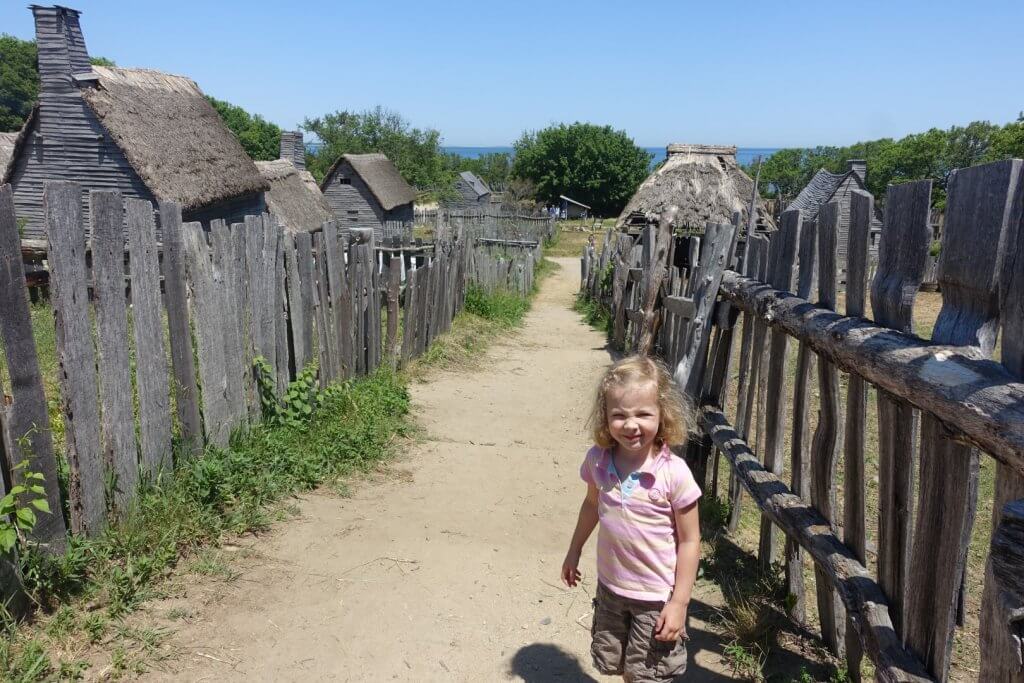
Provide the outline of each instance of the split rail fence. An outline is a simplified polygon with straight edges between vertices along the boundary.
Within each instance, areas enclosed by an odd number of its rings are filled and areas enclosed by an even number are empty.
[[[812,222],[795,210],[783,213],[779,231],[739,241],[740,223],[709,225],[702,240],[677,241],[666,225],[646,228],[640,236],[608,232],[600,250],[590,244],[582,257],[582,291],[610,308],[612,342],[626,350],[660,355],[698,406],[700,432],[685,453],[699,482],[717,493],[719,452],[729,464],[730,530],[737,528],[743,488],[762,514],[758,557],[764,567],[783,562],[793,618],[804,621],[808,599],[816,600],[823,641],[838,655],[845,656],[851,678],[858,680],[862,655],[871,658],[879,681],[945,680],[949,677],[954,631],[964,616],[967,556],[978,503],[979,457],[994,458],[996,471],[991,540],[980,603],[980,681],[1024,681],[1024,270],[1018,256],[1024,252],[1024,163],[1016,160],[957,170],[949,180],[946,220],[936,276],[944,299],[930,340],[913,335],[914,300],[925,274],[932,234],[929,221],[930,180],[889,187],[876,271],[869,282],[870,223],[874,199],[859,191],[852,198],[847,264],[836,264],[840,205],[827,203]],[[866,455],[878,456],[878,506],[866,496]],[[814,562],[814,597],[808,598],[801,566],[804,553]],[[842,267],[847,276],[843,315],[838,313],[837,272]],[[877,452],[868,454],[868,429],[873,429],[877,419]],[[868,392],[877,391],[877,415],[868,415]],[[877,527],[876,546],[868,550],[867,527]],[[999,336],[999,360],[992,359]]]
[[[182,223],[179,205],[124,199],[118,192],[90,192],[89,225],[83,225],[82,188],[74,183],[48,182],[44,194],[48,265],[55,323],[64,452],[69,474],[66,502],[60,491],[56,453],[33,328],[10,185],[0,187],[0,332],[11,387],[0,386],[0,418],[5,484],[10,484],[13,465],[27,458],[29,471],[41,473],[51,514],[40,516],[31,539],[59,552],[68,537],[62,510],[69,509],[70,532],[95,535],[128,507],[142,483],[173,467],[175,440],[181,440],[185,454],[199,454],[207,444],[226,446],[232,433],[262,419],[253,361],[261,356],[270,368],[279,395],[306,366],[316,362],[321,385],[373,373],[380,365],[401,366],[423,353],[437,336],[447,332],[464,303],[467,287],[493,258],[468,235],[473,226],[439,222],[433,244],[377,246],[373,229],[339,230],[333,221],[314,233],[289,233],[269,214],[250,216],[240,223]]]

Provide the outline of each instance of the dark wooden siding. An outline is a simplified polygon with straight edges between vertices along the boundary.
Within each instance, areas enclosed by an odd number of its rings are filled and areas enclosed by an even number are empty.
[[[385,212],[370,190],[347,161],[341,161],[327,179],[323,193],[340,229],[363,228],[380,229],[385,219]],[[345,177],[351,184],[343,184],[339,181]]]
[[[458,197],[450,199],[444,203],[445,207],[451,209],[478,209],[489,204],[490,200],[490,193],[478,196],[470,183],[463,178],[459,177],[455,183],[455,187]]]
[[[389,221],[414,222],[414,210],[412,202],[407,204],[401,205],[395,207],[384,214],[385,221]]]

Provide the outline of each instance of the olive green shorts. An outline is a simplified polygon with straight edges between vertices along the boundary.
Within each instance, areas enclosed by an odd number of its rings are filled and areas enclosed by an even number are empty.
[[[599,582],[594,604],[591,652],[595,667],[602,673],[608,675],[626,675],[632,683],[666,683],[686,672],[687,656],[684,637],[673,643],[657,640],[654,636],[656,622],[665,603],[634,600],[616,595]]]

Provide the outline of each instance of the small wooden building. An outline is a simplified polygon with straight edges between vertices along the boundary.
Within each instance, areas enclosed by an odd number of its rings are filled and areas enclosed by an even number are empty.
[[[415,191],[402,177],[392,162],[384,154],[343,154],[328,171],[320,187],[328,205],[341,228],[371,228],[380,230],[385,222],[397,221],[410,222],[414,220],[413,209]]]
[[[462,171],[455,182],[455,189],[457,197],[444,203],[447,209],[485,209],[491,204],[492,191],[482,179],[470,171]]]
[[[264,196],[267,209],[290,232],[311,232],[320,228],[324,222],[332,218],[331,210],[313,176],[306,169],[302,132],[282,132],[279,160],[255,162],[262,177],[270,185]]]
[[[565,219],[586,218],[590,215],[591,207],[564,195],[560,195],[559,200],[560,212],[560,216]]]
[[[91,66],[76,10],[58,6],[45,7],[33,5],[40,81],[39,100],[16,141],[11,162],[4,171],[3,182],[12,184],[17,215],[26,220],[25,237],[44,237],[42,196],[44,181],[59,179],[80,182],[84,190],[119,190],[127,198],[176,201],[181,204],[185,221],[232,220],[264,210],[263,193],[268,187],[251,159],[192,80],[151,70]]]
[[[645,179],[625,207],[616,224],[621,229],[640,227],[659,220],[662,214],[671,208],[676,210],[674,227],[698,232],[703,231],[707,223],[730,223],[734,212],[740,212],[742,224],[747,225],[747,216],[754,191],[754,180],[746,175],[736,161],[736,146],[688,144],[672,144],[667,147],[667,159]],[[774,221],[759,197],[756,204],[756,223],[761,230],[774,230]]]
[[[841,269],[845,271],[850,215],[851,197],[854,190],[866,190],[866,163],[862,160],[847,160],[847,172],[836,174],[832,173],[823,168],[818,170],[809,183],[801,191],[794,200],[786,206],[786,210],[801,209],[802,220],[815,220],[822,205],[837,200],[840,205],[840,222],[837,259]],[[871,224],[872,248],[876,250],[881,229],[883,215],[877,206]]]

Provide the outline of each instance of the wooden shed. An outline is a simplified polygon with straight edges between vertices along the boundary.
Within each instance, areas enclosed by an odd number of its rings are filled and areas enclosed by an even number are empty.
[[[280,158],[272,161],[261,161],[255,162],[262,177],[270,185],[264,196],[267,208],[289,232],[311,232],[320,228],[324,222],[332,217],[331,210],[313,176],[305,168],[302,132],[283,132],[280,145]]]
[[[71,180],[81,183],[83,190],[120,190],[126,198],[179,201],[186,221],[207,221],[214,218],[234,219],[263,210],[263,193],[268,187],[253,162],[192,79],[149,70],[91,66],[79,22],[79,11],[59,6],[33,6],[40,81],[39,100],[16,141],[12,158],[2,180],[12,184],[18,217],[26,219],[25,237],[44,237],[42,195],[45,180]]]
[[[379,231],[385,222],[393,221],[410,222],[414,220],[413,205],[416,193],[402,177],[395,166],[385,155],[378,153],[364,154],[344,154],[332,165],[320,186],[322,192],[340,228],[372,228]]]
[[[736,160],[736,146],[686,144],[672,144],[667,147],[667,159],[645,179],[625,207],[617,222],[619,228],[637,227],[659,219],[663,213],[673,207],[677,210],[674,222],[674,227],[702,231],[708,222],[719,223],[730,223],[734,212],[739,211],[745,226],[754,186],[753,180],[743,172]],[[759,197],[757,203],[757,224],[762,230],[774,230],[774,221]]]
[[[847,172],[839,174],[832,173],[823,168],[818,170],[809,183],[801,191],[794,200],[786,206],[786,210],[801,209],[802,220],[815,220],[822,205],[837,200],[840,205],[840,224],[838,238],[838,259],[841,269],[845,271],[850,214],[851,198],[853,190],[866,190],[866,163],[862,160],[847,160]],[[877,205],[871,222],[872,242],[872,249],[876,251],[883,218]]]
[[[566,219],[585,218],[589,216],[591,211],[591,207],[564,195],[560,195],[559,200],[560,216]]]
[[[457,197],[444,202],[445,207],[453,209],[486,209],[491,203],[492,193],[491,189],[481,178],[469,171],[462,171],[455,182],[455,189]]]

